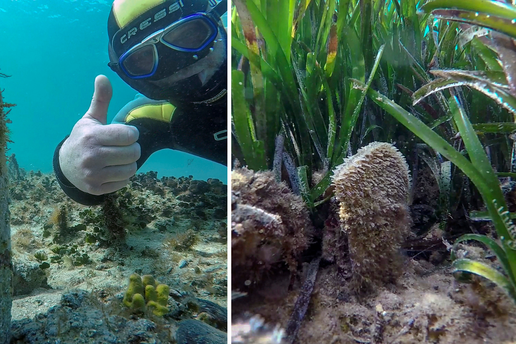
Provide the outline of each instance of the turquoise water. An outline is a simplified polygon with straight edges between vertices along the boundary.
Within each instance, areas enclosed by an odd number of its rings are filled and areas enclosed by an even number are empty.
[[[10,114],[11,140],[9,155],[14,153],[20,166],[28,170],[39,170],[45,173],[52,171],[52,158],[55,147],[71,130],[74,124],[87,111],[93,92],[93,81],[98,74],[105,74],[113,85],[113,96],[108,113],[108,123],[122,106],[134,98],[136,92],[124,83],[107,65],[109,61],[107,53],[107,19],[112,1],[100,0],[79,1],[75,0],[0,0],[0,72],[13,77],[0,79],[0,89],[4,89],[4,101],[17,104]],[[152,155],[139,171],[158,171],[158,176],[192,176],[197,179],[217,178],[227,183],[227,172],[226,167],[192,155],[170,150],[163,150]]]

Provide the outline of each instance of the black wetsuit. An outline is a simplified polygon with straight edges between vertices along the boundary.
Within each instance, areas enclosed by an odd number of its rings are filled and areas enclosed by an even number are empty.
[[[168,148],[185,152],[205,158],[226,165],[227,139],[227,96],[224,90],[219,99],[210,103],[199,103],[183,105],[175,107],[167,101],[157,101],[141,96],[130,102],[115,116],[113,123],[125,123],[137,127],[139,131],[139,138],[137,142],[141,145],[141,158],[136,162],[139,169],[151,154],[161,149]],[[83,192],[75,187],[64,175],[59,164],[59,151],[66,138],[56,148],[53,160],[54,171],[61,187],[68,196],[77,202],[86,205],[97,205],[103,202],[105,195],[96,196]]]

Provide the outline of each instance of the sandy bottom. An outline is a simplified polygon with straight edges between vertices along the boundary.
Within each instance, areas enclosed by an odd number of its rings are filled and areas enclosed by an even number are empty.
[[[173,314],[158,321],[167,332],[178,321],[190,318],[200,318],[202,310],[183,305],[186,299],[200,299],[210,301],[223,308],[227,306],[226,186],[217,180],[195,181],[190,178],[164,178],[159,181],[153,173],[136,175],[128,187],[120,191],[115,203],[118,213],[111,209],[107,211],[101,206],[87,207],[70,200],[60,189],[53,175],[30,172],[12,183],[10,204],[13,259],[15,269],[14,296],[12,311],[13,324],[46,318],[57,307],[63,307],[63,295],[78,290],[85,291],[107,305],[114,302],[119,305],[128,285],[130,274],[151,275],[171,288],[169,307]],[[117,311],[116,315],[135,320],[142,316]],[[78,343],[77,339],[67,338],[62,333],[58,336],[62,343]],[[107,229],[114,224],[118,226],[116,230]],[[40,341],[55,339],[50,335]],[[95,302],[90,302],[88,307],[94,307]]]
[[[516,339],[516,308],[513,301],[496,286],[484,280],[474,278],[470,283],[458,282],[447,267],[436,267],[425,261],[406,260],[404,273],[396,285],[391,285],[376,291],[373,295],[359,298],[352,296],[346,285],[347,279],[338,272],[335,265],[321,266],[309,306],[298,335],[296,343],[330,343],[334,344],[371,343],[508,343],[513,343]],[[238,319],[250,314],[258,314],[269,324],[277,324],[285,328],[291,316],[298,296],[301,282],[297,283],[292,291],[288,291],[289,275],[285,274],[269,279],[254,292],[235,301],[233,309],[233,318]],[[472,251],[483,252],[477,248],[471,248]]]

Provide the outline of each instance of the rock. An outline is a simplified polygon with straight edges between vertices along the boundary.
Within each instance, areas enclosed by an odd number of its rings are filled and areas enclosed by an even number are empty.
[[[196,194],[203,194],[209,191],[210,190],[210,186],[207,182],[200,180],[193,180],[190,185],[188,189],[191,193]]]
[[[34,290],[41,287],[46,288],[50,288],[47,283],[47,277],[44,270],[42,270],[37,262],[23,261],[18,261],[14,260],[13,263],[14,267],[13,272],[13,290],[14,296],[29,294]]]
[[[227,334],[212,327],[202,322],[195,320],[190,319],[179,322],[179,326],[176,335],[176,340],[178,344],[227,344]]]

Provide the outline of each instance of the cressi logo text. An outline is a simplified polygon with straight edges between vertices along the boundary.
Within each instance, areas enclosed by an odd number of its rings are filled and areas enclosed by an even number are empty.
[[[120,37],[120,41],[123,45],[131,37],[135,35],[138,31],[142,31],[148,27],[152,24],[164,18],[168,15],[171,14],[184,7],[183,0],[179,0],[172,4],[167,8],[162,9],[153,16],[146,19],[142,21],[137,25],[131,28],[124,34]]]

